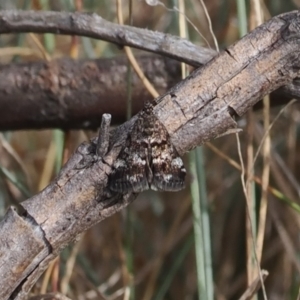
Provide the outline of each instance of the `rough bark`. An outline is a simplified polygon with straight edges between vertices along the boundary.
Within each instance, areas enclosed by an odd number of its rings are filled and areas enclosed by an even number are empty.
[[[0,130],[41,129],[49,128],[72,129],[95,129],[99,127],[102,114],[107,113],[113,114],[113,124],[120,124],[126,120],[126,115],[128,76],[128,62],[125,56],[112,59],[82,60],[78,61],[64,58],[59,60],[12,64],[0,66]],[[138,60],[145,74],[160,94],[164,93],[176,83],[180,81],[180,64],[173,60],[153,55],[151,56],[139,56]],[[134,72],[132,72],[131,90],[132,100],[132,111],[135,115],[143,106],[146,101],[152,99],[150,95]]]
[[[64,130],[81,129],[89,129],[96,130],[99,126],[102,114],[107,113],[113,114],[112,124],[120,124],[126,121],[126,116],[128,73],[128,62],[125,56],[114,58],[87,60],[75,60],[64,58],[49,62],[41,61],[0,65],[0,130],[19,130],[57,128]],[[180,63],[170,59],[152,55],[138,55],[137,58],[140,65],[147,77],[159,93],[163,94],[181,80],[181,74]],[[144,103],[152,99],[152,97],[141,83],[135,72],[132,72],[131,91],[132,111],[133,115],[140,111]],[[299,85],[296,80],[290,84],[276,91],[271,94],[271,106],[286,104],[292,97],[300,98]],[[257,109],[261,108],[258,102]]]
[[[300,59],[299,52],[300,12],[294,11],[274,18],[262,25],[216,57],[203,67],[198,69],[164,95],[156,99],[155,114],[167,130],[174,146],[181,155],[195,147],[224,133],[237,125],[232,117],[242,115],[262,97],[281,86],[290,84],[299,74]],[[101,160],[95,157],[95,142],[81,145],[53,182],[40,193],[24,202],[19,213],[11,207],[0,225],[0,254],[1,258],[0,271],[0,299],[23,299],[53,257],[83,231],[129,204],[135,195],[113,195],[106,187],[112,164],[118,155],[135,120],[131,120],[116,129],[112,134],[109,152]]]
[[[112,113],[114,125],[125,121],[125,105],[127,97],[127,62],[125,58],[109,59],[75,61],[64,59],[57,61],[14,64],[0,67],[0,130],[60,128],[65,130],[70,129],[97,129],[102,114],[108,112]],[[32,32],[41,33],[50,32],[62,34],[71,34],[88,36],[161,54],[188,63],[193,66],[200,66],[204,64],[217,54],[214,50],[197,46],[185,40],[165,34],[143,29],[118,25],[107,21],[96,15],[78,13],[33,11],[0,11],[0,33]],[[162,95],[180,78],[180,70],[174,61],[144,56],[140,59],[140,63],[146,75]],[[271,94],[271,105],[284,104],[293,97],[299,98],[299,85],[296,81]],[[134,74],[133,80],[132,109],[133,114],[137,113],[141,107],[150,97]]]

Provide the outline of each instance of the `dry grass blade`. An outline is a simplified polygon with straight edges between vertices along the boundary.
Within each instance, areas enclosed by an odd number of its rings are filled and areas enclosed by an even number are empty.
[[[60,290],[63,294],[67,294],[69,288],[69,284],[74,268],[74,267],[76,260],[77,255],[80,249],[80,247],[84,238],[84,233],[80,238],[80,240],[75,244],[69,257],[66,263],[65,269],[65,273],[60,282]]]
[[[47,294],[40,295],[38,296],[34,296],[27,299],[29,300],[72,300],[72,299],[67,297],[60,293],[49,293]]]
[[[288,255],[289,260],[291,260],[296,268],[299,275],[300,273],[300,261],[298,257],[298,250],[289,233],[280,219],[278,213],[273,205],[270,208],[271,217],[273,222],[274,223],[277,230],[279,236],[286,251]]]
[[[281,200],[290,205],[293,209],[299,213],[300,213],[300,209],[299,205],[295,202],[294,202],[287,197],[277,189],[269,185],[267,189],[268,189],[268,192],[280,200]],[[232,166],[238,170],[242,172],[242,167],[237,162],[221,151],[212,144],[207,142],[206,146],[219,156],[223,158],[225,160]],[[262,185],[261,179],[257,176],[253,176],[253,179],[257,184]]]
[[[174,241],[178,235],[181,224],[185,215],[190,207],[190,203],[188,199],[184,199],[181,206],[178,210],[178,213],[175,218],[165,238],[165,242],[162,247],[160,252],[156,256],[155,260],[151,262],[150,266],[152,271],[146,287],[145,292],[143,299],[151,299],[155,290],[155,286],[158,275],[160,271],[166,255],[171,248]],[[139,279],[139,277],[136,278]]]
[[[42,286],[41,284],[40,292],[41,294],[45,294],[47,290],[48,284],[49,286],[50,279],[56,264],[59,259],[58,257],[51,262],[45,273],[43,277]]]
[[[124,46],[124,50],[132,67],[135,71],[141,80],[143,84],[152,96],[155,98],[159,96],[158,92],[157,92],[153,86],[146,77],[144,73],[141,69],[137,61],[134,56],[132,51],[128,46]],[[122,6],[122,0],[117,0],[117,12],[118,20],[120,25],[123,25],[123,21]]]
[[[240,300],[249,300],[253,298],[253,297],[262,286],[261,281],[261,279],[259,275],[251,284],[244,293],[239,299]],[[269,274],[266,270],[265,270],[261,270],[261,275],[264,281],[266,278]]]

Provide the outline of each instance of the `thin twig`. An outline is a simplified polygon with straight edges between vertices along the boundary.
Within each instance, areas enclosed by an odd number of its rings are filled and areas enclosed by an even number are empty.
[[[103,114],[100,128],[98,137],[97,152],[97,153],[99,157],[103,157],[107,152],[109,144],[109,132],[111,121],[111,115],[109,114]]]

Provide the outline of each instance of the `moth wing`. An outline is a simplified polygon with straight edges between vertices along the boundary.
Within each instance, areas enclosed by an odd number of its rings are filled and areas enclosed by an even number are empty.
[[[153,177],[151,187],[153,190],[166,191],[179,191],[185,187],[185,179],[186,171],[182,160],[178,154],[176,150],[170,143],[164,143],[166,144],[157,145],[152,148],[152,165]]]
[[[113,170],[110,176],[110,181],[109,185],[111,190],[116,192],[123,193],[127,193],[131,192],[138,193],[143,191],[149,189],[149,186],[147,178],[147,169],[149,169],[147,161],[147,155],[145,147],[142,139],[138,139],[134,136],[137,134],[137,125],[133,130],[132,136],[129,136],[125,147],[121,152],[114,165],[113,166]]]
[[[161,191],[177,191],[183,189],[186,172],[183,163],[176,150],[169,141],[169,137],[167,132],[163,126],[153,114],[153,105],[150,103],[146,103],[145,107],[134,125],[132,132],[127,139],[125,148],[121,152],[114,165],[112,173],[110,177],[110,186],[111,190],[121,193],[135,192],[136,193],[141,192],[150,188]]]

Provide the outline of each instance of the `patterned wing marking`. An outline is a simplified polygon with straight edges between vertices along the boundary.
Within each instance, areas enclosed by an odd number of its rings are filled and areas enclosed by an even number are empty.
[[[138,193],[150,188],[148,182],[146,175],[147,174],[146,169],[147,168],[145,160],[136,153],[131,159],[124,151],[116,161],[112,173],[110,177],[110,186],[111,190],[121,193],[126,193],[133,192]]]
[[[121,151],[113,167],[113,170],[109,181],[110,189],[116,192],[122,193],[126,193],[133,192],[138,193],[143,191],[149,189],[149,186],[147,176],[148,163],[147,162],[147,146],[145,149],[145,142],[143,138],[140,133],[140,129],[143,125],[143,118],[138,118],[132,129],[132,131],[128,137],[125,144],[125,148]]]
[[[125,146],[114,164],[112,173],[110,177],[110,186],[111,190],[121,193],[137,192],[141,192],[150,188],[154,190],[165,191],[178,191],[184,188],[184,183],[186,172],[182,160],[174,147],[169,140],[169,136],[165,128],[153,114],[153,105],[147,102],[144,108],[133,127],[132,131],[126,141]]]
[[[151,184],[151,189],[161,191],[179,191],[185,187],[185,179],[186,171],[182,160],[177,153],[177,152],[171,144],[167,143],[159,146],[162,147],[152,149],[152,162],[153,180]]]

